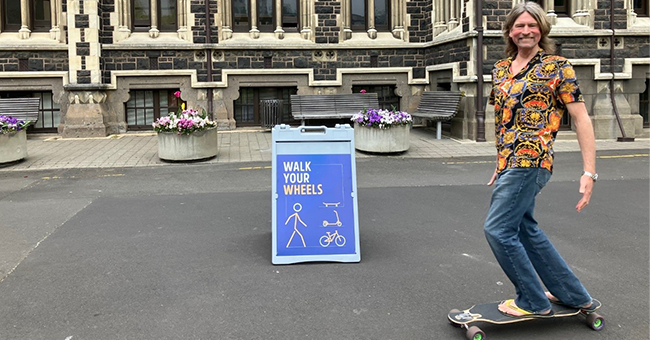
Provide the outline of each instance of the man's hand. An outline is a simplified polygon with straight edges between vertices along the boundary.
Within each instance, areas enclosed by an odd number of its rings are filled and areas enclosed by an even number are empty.
[[[487,184],[489,186],[490,186],[496,181],[497,177],[497,172],[495,171],[492,176],[490,180]]]
[[[579,212],[588,205],[591,197],[594,184],[594,181],[589,176],[583,175],[580,179],[580,184],[579,193],[582,194],[582,197],[576,206],[577,213]]]

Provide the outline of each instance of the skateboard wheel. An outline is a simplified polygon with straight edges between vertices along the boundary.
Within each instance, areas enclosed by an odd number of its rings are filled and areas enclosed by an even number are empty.
[[[587,320],[588,325],[594,330],[599,331],[603,329],[605,323],[603,317],[596,313],[592,313],[588,315],[586,320]]]
[[[486,337],[484,332],[479,328],[475,326],[472,326],[468,328],[466,335],[468,340],[484,340]]]

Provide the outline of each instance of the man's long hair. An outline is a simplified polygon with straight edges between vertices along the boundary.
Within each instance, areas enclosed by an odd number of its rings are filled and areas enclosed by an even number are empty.
[[[552,26],[546,17],[546,12],[537,3],[530,1],[526,1],[516,5],[508,15],[503,27],[503,34],[506,45],[505,52],[508,57],[514,57],[517,53],[518,49],[516,45],[509,36],[510,31],[518,17],[525,12],[527,12],[535,19],[539,26],[541,34],[539,45],[546,53],[551,54],[555,53],[555,42],[548,37]]]

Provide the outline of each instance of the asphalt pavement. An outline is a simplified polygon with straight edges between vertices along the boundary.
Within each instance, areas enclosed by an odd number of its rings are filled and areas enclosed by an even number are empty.
[[[494,167],[494,145],[449,139],[436,140],[434,131],[414,128],[409,152],[390,156],[356,153],[361,263],[311,263],[277,266],[271,265],[271,168],[270,133],[265,131],[238,131],[221,133],[219,155],[210,161],[194,163],[168,163],[157,160],[153,135],[131,135],[95,140],[29,139],[27,160],[0,168],[0,340],[35,339],[464,339],[464,332],[447,324],[446,313],[451,309],[513,297],[513,288],[501,271],[483,237],[482,226],[489,203],[491,188],[485,185]],[[490,339],[649,339],[649,163],[647,139],[629,143],[599,140],[597,165],[600,176],[590,206],[579,214],[574,211],[581,161],[575,140],[559,140],[557,145],[556,166],[552,179],[537,199],[537,219],[593,296],[602,301],[606,327],[601,333],[588,329],[580,317],[533,321],[504,326],[482,325]],[[122,157],[111,156],[111,149],[119,147]]]

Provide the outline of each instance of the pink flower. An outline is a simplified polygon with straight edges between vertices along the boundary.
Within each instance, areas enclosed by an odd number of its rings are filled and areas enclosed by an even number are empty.
[[[359,91],[361,92],[360,93],[364,94],[367,92],[365,91],[367,90],[363,89]]]
[[[174,91],[174,95],[176,98],[180,98],[181,94],[181,93],[180,91],[176,91],[175,93]]]

